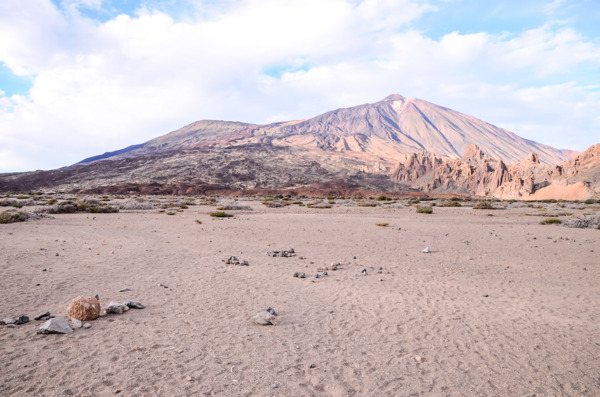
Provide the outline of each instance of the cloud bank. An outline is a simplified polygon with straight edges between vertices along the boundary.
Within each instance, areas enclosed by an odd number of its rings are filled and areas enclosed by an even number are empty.
[[[0,62],[16,76],[26,76],[33,82],[27,95],[12,94],[0,85],[0,140],[0,172],[55,168],[68,165],[87,157],[145,141],[200,119],[234,120],[260,123],[305,118],[336,108],[377,101],[393,92],[423,99],[469,114],[510,130],[526,138],[559,147],[580,150],[600,141],[600,88],[597,84],[600,58],[599,38],[588,38],[567,21],[548,20],[541,25],[519,31],[498,33],[449,31],[437,38],[429,35],[423,20],[442,17],[448,2],[372,0],[301,0],[275,1],[241,0],[215,3],[185,2],[185,7],[171,9],[161,2],[140,3],[132,13],[120,13],[112,1],[90,0],[51,2],[47,0],[6,0],[0,3],[0,36],[11,40],[0,40]],[[542,12],[553,13],[563,2],[553,1]]]

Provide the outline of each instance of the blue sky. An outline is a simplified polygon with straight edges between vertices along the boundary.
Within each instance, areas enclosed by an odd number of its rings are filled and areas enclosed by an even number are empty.
[[[583,150],[600,140],[600,3],[596,0],[481,1],[467,0],[219,0],[2,0],[0,8],[0,172],[56,168],[74,163],[84,158],[145,141],[200,119],[220,119],[262,123],[310,117],[336,108],[374,102],[394,92],[410,97],[416,97],[466,113],[510,130],[526,138],[561,148]]]

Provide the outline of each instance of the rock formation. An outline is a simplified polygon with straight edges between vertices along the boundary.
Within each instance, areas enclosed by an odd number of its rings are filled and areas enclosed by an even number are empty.
[[[538,155],[532,152],[524,160],[509,167],[503,161],[490,158],[476,145],[467,146],[463,157],[459,159],[440,158],[428,152],[414,153],[406,156],[395,168],[392,173],[392,179],[425,192],[438,193],[462,193],[480,196],[487,196],[504,199],[544,199],[548,198],[574,200],[600,197],[600,143],[572,159],[553,166],[546,166],[540,163]]]

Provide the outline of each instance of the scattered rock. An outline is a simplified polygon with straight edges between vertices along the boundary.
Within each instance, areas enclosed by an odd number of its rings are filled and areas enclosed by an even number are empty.
[[[87,322],[83,324],[83,328],[88,329],[92,327],[92,324],[88,322]]]
[[[277,315],[275,311],[272,307],[269,307],[265,310],[275,316],[277,316]]]
[[[118,302],[111,302],[106,308],[105,310],[106,314],[121,314],[124,312],[129,310],[129,307],[125,305],[117,303]]]
[[[12,318],[6,318],[2,320],[1,323],[7,325],[15,324],[16,320]]]
[[[311,369],[316,368],[316,366],[313,362],[313,364],[310,364],[309,367]]]
[[[268,256],[273,257],[291,257],[295,255],[295,252],[293,248],[292,248],[288,250],[272,251],[268,251],[267,254]]]
[[[69,325],[67,319],[60,317],[56,317],[46,321],[40,328],[37,332],[39,334],[69,334],[73,333],[73,329]]]
[[[415,356],[415,361],[417,361],[419,363],[423,362],[426,360],[420,356]]]
[[[83,324],[81,321],[75,318],[71,318],[71,326],[73,329],[82,328]]]
[[[25,315],[21,315],[15,320],[14,324],[17,325],[21,325],[29,322],[29,317]]]
[[[420,252],[424,253],[430,253],[431,251],[429,246],[427,247]]]
[[[490,296],[488,294],[484,294],[483,297],[487,297],[486,298]]]
[[[321,277],[320,274],[316,273],[318,274],[315,274],[311,277],[316,278],[320,278]]]
[[[275,389],[279,387],[278,384],[271,384],[270,388],[271,387],[273,389]]]
[[[137,301],[131,300],[127,300],[122,304],[130,308],[140,309],[144,309],[145,307],[143,304]]]
[[[295,272],[293,276],[294,277],[300,278],[304,278],[306,277],[305,273],[301,272]]]
[[[366,268],[361,270],[361,274],[366,275],[367,275],[367,269]]]
[[[158,287],[162,287],[166,289],[170,288],[169,287],[161,283],[160,284],[159,282]]]
[[[328,276],[328,273],[325,271],[324,271],[319,275],[324,276]]]
[[[67,312],[69,317],[79,319],[77,320],[86,321],[94,320],[98,318],[101,310],[99,300],[95,297],[90,297],[80,296],[72,300],[72,301],[68,307]]]
[[[274,321],[276,316],[266,310],[261,310],[257,315],[252,318],[252,320],[255,324],[262,325],[274,325]]]
[[[45,319],[49,319],[50,315],[50,312],[46,312],[41,314],[40,314],[34,317],[35,320],[39,321]],[[46,318],[47,316],[48,318]]]

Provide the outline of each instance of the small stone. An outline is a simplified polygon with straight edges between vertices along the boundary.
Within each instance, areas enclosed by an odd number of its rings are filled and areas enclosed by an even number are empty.
[[[162,287],[166,289],[169,287],[161,283],[160,284],[159,282],[158,287]]]
[[[431,251],[429,246],[427,247],[420,252],[424,253],[430,253]]]
[[[266,310],[262,310],[255,316],[252,319],[255,324],[262,325],[273,325],[276,316],[275,316],[268,311]]]
[[[484,294],[483,297],[487,297],[486,298],[490,296],[488,294]]]
[[[6,318],[2,320],[1,323],[7,325],[15,324],[16,320],[12,318]]]
[[[73,329],[82,328],[83,324],[82,321],[75,318],[72,318],[71,321],[71,326]]]
[[[423,362],[425,360],[420,356],[415,356],[415,361],[417,361],[419,363]]]
[[[186,379],[188,381],[192,381],[195,379],[193,377],[189,376],[187,376]]]
[[[294,277],[300,278],[304,278],[306,277],[305,273],[301,272],[295,272],[293,276]]]
[[[361,274],[367,275],[367,269],[362,269],[361,272]]]
[[[271,384],[270,388],[271,387],[273,389],[275,389],[279,387],[278,384]]]
[[[126,288],[119,291],[120,292],[126,292],[133,291],[129,288]]]
[[[265,310],[275,316],[277,316],[277,315],[275,311],[272,307],[269,307]]]
[[[328,273],[325,271],[324,270],[321,274],[321,276],[328,276]]]
[[[318,274],[315,274],[314,273],[313,278],[319,278],[322,277]]]
[[[120,304],[116,302],[112,302],[106,307],[105,312],[107,314],[121,314],[124,312],[129,310],[129,307],[125,305]]]
[[[48,317],[50,316],[50,312],[47,312],[40,314],[34,317],[34,319],[38,321],[44,319],[42,318]]]
[[[88,322],[87,322],[83,324],[83,328],[88,329],[92,327],[92,324]]]
[[[55,317],[45,322],[36,333],[41,334],[69,334],[74,333],[68,322],[65,318],[61,317]]]
[[[44,272],[45,272],[48,270],[45,268],[41,270]]]
[[[312,368],[316,368],[316,366],[313,362],[313,364],[311,364],[310,363],[309,368],[314,369]]]
[[[249,264],[247,260],[242,260],[240,263],[241,266],[249,266]]]
[[[21,325],[29,322],[29,317],[25,315],[22,315],[16,319],[14,323],[16,325]]]
[[[130,308],[140,309],[144,309],[145,307],[143,304],[137,301],[131,300],[127,300],[122,304]]]
[[[381,277],[379,280],[380,282],[384,281]]]

